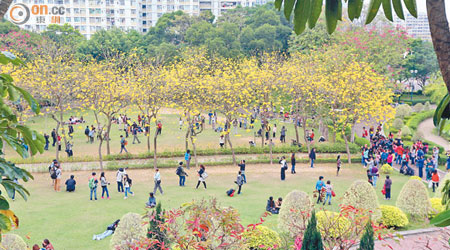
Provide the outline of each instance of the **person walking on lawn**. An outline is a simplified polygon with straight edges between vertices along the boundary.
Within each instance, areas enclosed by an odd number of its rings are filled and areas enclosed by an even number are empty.
[[[431,177],[432,181],[432,184],[433,192],[435,192],[435,188],[438,187],[439,187],[439,175],[436,169],[433,170],[432,179]]]
[[[163,195],[163,191],[161,185],[161,176],[158,168],[155,169],[154,180],[154,185],[155,183],[153,192],[156,196],[156,192],[159,188],[159,190],[161,194],[162,195]]]
[[[53,129],[51,133],[52,141],[52,146],[54,147],[56,143],[57,140],[56,129]]]
[[[205,181],[208,176],[206,172],[205,167],[204,165],[200,165],[200,169],[198,170],[198,174],[199,178],[198,182],[196,186],[196,188],[197,190],[201,182],[202,183],[203,183],[205,189],[207,189],[206,182],[207,181]]]
[[[141,143],[137,135],[138,134],[138,130],[137,126],[133,126],[132,130],[133,140],[132,144],[136,144],[135,143],[136,140],[139,144]]]
[[[54,188],[56,192],[59,192],[60,190],[60,186],[61,182],[62,174],[61,166],[58,164],[57,166],[56,164],[56,168],[55,172],[56,176],[55,182],[55,186]]]
[[[284,156],[282,156],[279,162],[280,164],[280,172],[281,170],[280,175],[282,176],[280,176],[282,181],[286,180],[285,179],[285,172],[287,169],[288,168],[287,165],[286,161]]]
[[[314,168],[314,162],[316,159],[316,155],[315,148],[312,148],[310,153],[309,155],[311,166],[311,168]]]
[[[187,177],[188,175],[184,170],[183,166],[183,162],[181,161],[180,160],[178,168],[176,169],[176,173],[179,177],[179,186],[185,186],[186,175]]]
[[[185,154],[184,159],[185,157],[186,166],[188,170],[190,169],[190,165],[191,157],[190,150],[188,149]]]
[[[246,166],[245,160],[241,160],[240,164],[237,165],[240,167],[240,171],[243,178],[243,183],[247,183],[246,180],[245,170]]]
[[[236,182],[235,182],[238,186],[238,196],[241,192],[241,188],[244,183],[242,173],[240,170],[238,173]]]
[[[93,193],[94,195],[95,200],[97,200],[97,188],[98,180],[96,178],[96,174],[97,173],[93,172],[91,178],[89,180],[90,195],[90,199],[92,202],[93,198]]]
[[[125,191],[125,195],[124,199],[127,199],[128,195],[126,194],[130,193],[133,197],[134,195],[135,194],[131,191],[132,181],[129,177],[128,174],[125,174],[124,177],[124,181],[123,179]]]
[[[127,154],[128,152],[126,148],[127,142],[125,138],[124,139],[123,135],[120,136],[121,140],[120,138],[120,142],[121,148],[120,153],[121,155],[122,151],[125,151]]]
[[[318,204],[320,203],[318,202],[322,202],[322,197],[321,199],[322,192],[322,190],[325,186],[325,184],[323,180],[324,177],[322,176],[320,176],[318,182],[317,180],[315,188],[318,193],[317,205]]]
[[[325,205],[328,199],[328,205],[331,205],[331,201],[332,197],[333,188],[331,184],[331,182],[332,181],[328,180],[325,186],[326,195],[325,200],[324,199],[323,205]]]
[[[337,172],[336,176],[339,176],[340,169],[342,164],[341,159],[340,160],[341,156],[339,154],[337,157]]]

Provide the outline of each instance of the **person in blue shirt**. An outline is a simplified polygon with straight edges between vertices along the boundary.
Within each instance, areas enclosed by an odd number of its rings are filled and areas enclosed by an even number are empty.
[[[146,202],[146,207],[148,208],[152,208],[156,206],[156,198],[154,196],[153,192],[150,192],[149,195],[149,199],[147,203]]]
[[[446,167],[447,173],[450,169],[450,154],[448,154],[447,157],[448,157],[446,163]]]
[[[427,181],[431,181],[432,176],[432,172],[434,169],[434,165],[431,159],[432,158],[429,158],[426,165],[426,179]]]
[[[420,178],[424,177],[423,176],[423,169],[425,160],[424,157],[419,157],[417,160],[417,165],[419,173],[418,173]]]
[[[316,186],[315,188],[318,193],[318,197],[317,204],[320,202],[322,202],[322,189],[325,185],[324,181],[323,180],[324,177],[322,176],[320,176],[318,181],[316,182]]]
[[[191,157],[190,150],[188,149],[185,154],[185,158],[184,156],[186,163],[186,168],[189,169],[190,169],[190,163]]]

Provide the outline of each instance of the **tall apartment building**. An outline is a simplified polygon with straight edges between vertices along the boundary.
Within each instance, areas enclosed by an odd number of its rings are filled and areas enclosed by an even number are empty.
[[[413,16],[408,13],[409,14],[405,15],[405,20],[402,20],[397,17],[394,20],[394,24],[405,28],[410,35],[416,38],[419,38],[423,40],[431,41],[431,35],[428,20],[427,14],[425,13],[418,13],[418,18],[413,17]]]
[[[217,17],[221,15],[225,12],[238,6],[251,7],[266,3],[266,0],[14,0],[5,17],[25,29],[40,32],[45,30],[48,25],[52,23],[61,24],[68,23],[81,32],[85,37],[89,38],[97,31],[114,27],[127,31],[133,29],[144,33],[148,31],[150,27],[154,26],[159,18],[164,14],[180,10],[190,15],[198,15],[203,11],[210,11]],[[24,20],[28,14],[28,20]],[[57,10],[56,15],[53,10]]]

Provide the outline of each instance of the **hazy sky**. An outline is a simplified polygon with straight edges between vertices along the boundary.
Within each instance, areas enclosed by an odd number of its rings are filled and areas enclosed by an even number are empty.
[[[426,0],[416,0],[419,12],[422,12],[426,13]],[[444,0],[444,1],[446,5],[446,13],[449,20],[450,18],[450,0]]]

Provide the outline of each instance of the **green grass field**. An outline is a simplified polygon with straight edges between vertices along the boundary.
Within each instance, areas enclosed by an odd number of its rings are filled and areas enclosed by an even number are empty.
[[[91,172],[74,172],[78,185],[75,193],[68,193],[64,192],[56,193],[52,190],[51,181],[48,174],[34,174],[35,180],[25,184],[32,194],[27,202],[21,199],[11,202],[12,208],[20,219],[20,228],[12,232],[23,237],[30,246],[47,238],[52,242],[57,250],[77,250],[81,249],[98,250],[109,249],[109,238],[102,241],[92,241],[92,235],[102,233],[108,225],[128,212],[145,213],[144,205],[148,198],[148,194],[153,188],[153,169],[145,170],[132,170],[128,172],[134,183],[132,189],[136,195],[124,201],[123,195],[118,193],[115,181],[115,172],[106,172],[107,178],[111,183],[109,188],[111,195],[111,200],[89,201],[88,179]],[[340,197],[355,179],[367,179],[364,169],[358,164],[344,165],[339,177],[335,177],[335,164],[321,164],[312,169],[304,163],[297,167],[297,175],[288,174],[285,182],[280,181],[278,164],[271,165],[248,165],[246,172],[248,183],[243,186],[243,194],[231,198],[226,196],[225,191],[235,186],[234,182],[238,170],[236,166],[215,167],[207,168],[209,176],[207,180],[208,190],[194,188],[197,181],[194,168],[189,171],[190,175],[187,179],[186,187],[177,187],[178,178],[175,174],[175,169],[162,169],[162,183],[165,194],[156,196],[166,209],[179,207],[182,203],[197,199],[216,197],[223,206],[234,206],[240,213],[244,225],[257,222],[265,210],[266,201],[269,196],[283,197],[289,192],[295,189],[304,191],[311,195],[318,176],[323,175],[326,180],[331,180],[337,195],[331,205],[325,208],[337,211]],[[409,178],[396,173],[392,175],[393,183],[392,194],[393,200],[387,201],[382,198],[381,191],[385,175],[380,176],[376,190],[380,204],[395,205],[395,200],[402,186]],[[269,216],[265,225],[277,229],[277,215]],[[70,176],[71,172],[63,172],[63,182]],[[424,223],[420,225],[413,224],[409,228],[425,227]],[[320,204],[317,208],[324,207]]]
[[[180,131],[179,124],[179,120],[180,114],[174,110],[165,110],[160,117],[163,125],[162,135],[158,136],[158,151],[184,151],[185,147],[185,137],[187,126],[185,123]],[[85,125],[95,125],[95,119],[92,112],[73,111],[68,113],[65,117],[66,122],[71,115],[78,117],[82,116],[87,123],[74,125],[74,138],[69,140],[74,144],[73,150],[75,156],[81,161],[86,158],[98,158],[98,142],[96,141],[92,144],[88,143],[84,133]],[[205,130],[197,137],[196,144],[199,149],[219,148],[219,141],[220,133],[212,130],[211,125],[207,124]],[[50,134],[52,129],[56,127],[56,122],[49,116],[46,115],[29,118],[26,124],[31,128],[43,134],[44,133]],[[236,135],[232,130],[231,137],[232,142],[235,147],[242,146],[249,147],[249,140],[254,140],[254,133],[257,132],[260,126],[260,122],[256,121],[254,130],[239,128]],[[293,124],[275,119],[270,123],[277,125],[277,137],[274,141],[275,145],[281,145],[279,138],[282,125],[287,127],[286,145],[290,145],[291,139],[295,139],[295,132]],[[120,151],[120,135],[125,135],[124,131],[119,129],[119,125],[113,124],[111,130],[111,154],[118,154]],[[135,154],[147,152],[147,138],[143,133],[138,136],[141,141],[141,144],[132,144],[133,139],[130,133],[127,149],[130,153]],[[33,162],[48,162],[55,158],[55,147],[49,146],[49,150],[44,153],[34,156]],[[17,154],[7,147],[6,152],[7,158],[13,162],[22,161]],[[134,110],[126,113],[132,120],[137,122],[138,111]],[[151,149],[153,152],[153,138],[155,130],[155,126],[152,122],[150,139],[151,141]],[[60,153],[61,158],[66,158],[67,154],[64,151],[64,144]],[[299,128],[300,138],[304,138],[302,128]],[[261,138],[256,138],[256,143],[259,147],[261,143]],[[103,155],[106,155],[106,142],[103,145]],[[224,122],[222,117],[219,114],[219,123]],[[319,136],[318,131],[314,131],[317,139]],[[50,144],[52,140],[50,137]]]

